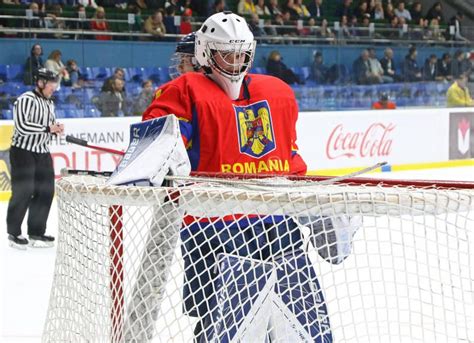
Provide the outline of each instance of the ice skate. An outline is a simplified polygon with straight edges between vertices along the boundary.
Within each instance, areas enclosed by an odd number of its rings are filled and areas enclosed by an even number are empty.
[[[28,239],[27,239],[21,235],[15,236],[10,234],[9,236],[8,234],[9,246],[20,250],[26,250],[29,243]]]
[[[45,235],[38,236],[32,235],[30,235],[29,237],[30,243],[29,241],[29,246],[35,248],[49,248],[54,246],[54,242],[55,238],[51,236]]]

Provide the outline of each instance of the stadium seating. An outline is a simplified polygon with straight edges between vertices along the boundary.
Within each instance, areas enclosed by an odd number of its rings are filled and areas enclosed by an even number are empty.
[[[310,73],[310,66],[291,68],[301,79],[306,81],[306,85],[292,85],[294,90],[300,110],[336,110],[365,109],[370,108],[371,104],[378,100],[380,93],[385,92],[399,107],[412,106],[442,106],[446,104],[446,94],[449,84],[437,82],[399,83],[362,86],[349,83],[350,70],[343,65],[338,65],[336,84],[326,85],[320,85],[309,79]],[[105,78],[109,77],[113,74],[114,68],[104,67],[84,67],[80,70],[87,80],[87,86],[79,89],[63,86],[56,92],[54,96],[58,118],[100,117],[100,112],[94,104],[94,98],[98,97]],[[0,65],[0,94],[3,102],[9,103],[9,109],[2,110],[1,114],[3,119],[12,119],[12,104],[17,96],[32,88],[32,86],[26,86],[20,81],[23,73],[23,65]],[[141,83],[145,80],[149,79],[153,81],[155,87],[170,80],[168,67],[124,67],[125,72],[127,101],[130,105],[139,94],[142,88]],[[251,72],[265,74],[265,67],[253,67]]]

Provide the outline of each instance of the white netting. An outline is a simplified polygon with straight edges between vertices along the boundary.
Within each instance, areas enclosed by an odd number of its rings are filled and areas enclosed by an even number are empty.
[[[102,178],[73,175],[58,181],[59,225],[60,230],[54,280],[43,338],[45,342],[201,342],[474,342],[474,192],[470,190],[352,185],[320,185],[309,182],[292,182],[281,179],[248,182],[196,180],[181,186],[156,188],[146,187],[105,186]]]

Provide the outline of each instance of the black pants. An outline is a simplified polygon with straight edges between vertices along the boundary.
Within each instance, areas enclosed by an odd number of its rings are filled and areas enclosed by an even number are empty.
[[[12,196],[8,205],[7,220],[7,233],[16,236],[21,234],[21,226],[27,210],[29,209],[28,222],[28,235],[44,235],[46,228],[46,224],[54,194],[54,172],[51,155],[48,153],[36,153],[14,147],[11,147],[10,151]]]

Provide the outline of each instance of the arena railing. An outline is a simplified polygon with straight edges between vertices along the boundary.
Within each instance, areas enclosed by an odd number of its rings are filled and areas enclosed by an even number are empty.
[[[289,30],[294,30],[294,33],[272,35],[256,36],[257,41],[261,43],[294,43],[309,44],[313,43],[344,44],[349,42],[362,44],[401,42],[405,44],[452,46],[469,46],[473,42],[452,40],[444,38],[453,30],[449,27],[436,29],[436,36],[432,36],[433,30],[419,27],[406,25],[396,29],[388,28],[383,25],[373,23],[368,27],[358,26],[350,29],[358,32],[357,36],[345,37],[340,26],[336,24],[330,28],[334,34],[330,37],[318,37],[314,35],[300,35],[299,31],[306,30],[319,30],[321,26],[289,25],[259,25],[262,29]],[[137,23],[132,13],[127,20],[117,19],[107,19],[108,23],[121,25],[122,30],[98,31],[83,29],[86,23],[95,20],[91,18],[81,18],[59,17],[54,19],[46,17],[42,18],[28,16],[6,15],[0,15],[0,19],[13,19],[22,22],[23,26],[7,27],[0,27],[0,32],[7,35],[22,34],[48,34],[59,35],[110,36],[127,40],[153,38],[151,34],[135,30]],[[31,27],[33,20],[56,21],[70,22],[75,23],[75,29],[43,28]],[[178,39],[184,35],[178,34],[166,34],[163,38],[167,40],[172,39]],[[200,27],[201,21],[192,21],[191,25],[195,28]],[[474,32],[474,27],[466,27],[466,32]],[[31,38],[27,36],[23,38]]]

